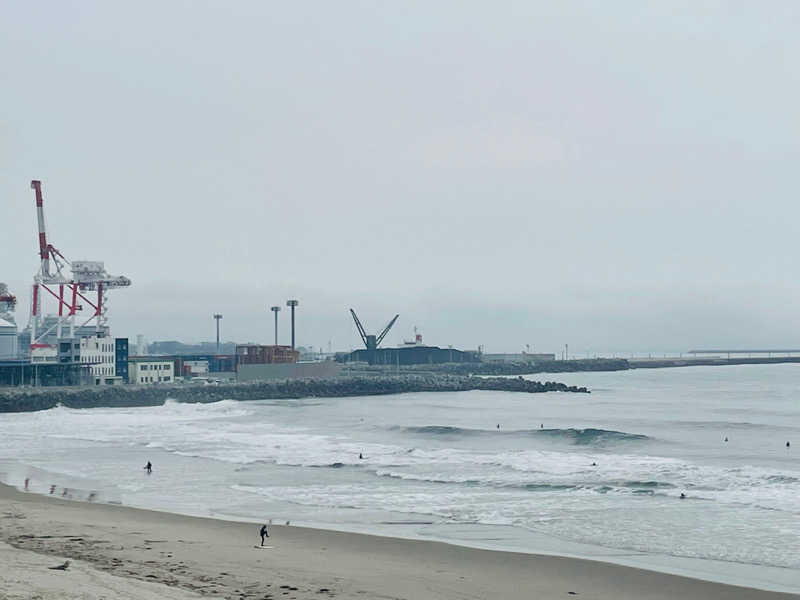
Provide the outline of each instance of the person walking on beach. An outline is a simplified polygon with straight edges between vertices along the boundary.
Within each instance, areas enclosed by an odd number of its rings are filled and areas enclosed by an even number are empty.
[[[263,524],[260,530],[261,544],[261,546],[264,546],[265,537],[269,537],[269,536],[266,524]]]
[[[152,465],[150,461],[148,459],[148,461],[144,468],[147,472],[148,475],[150,475],[152,471]]]

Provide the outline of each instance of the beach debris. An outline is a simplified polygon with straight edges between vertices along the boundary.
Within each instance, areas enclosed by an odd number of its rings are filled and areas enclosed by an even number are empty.
[[[59,570],[66,571],[70,564],[70,560],[66,560],[65,562],[60,565],[55,566],[51,567],[48,567],[48,569],[53,570]]]

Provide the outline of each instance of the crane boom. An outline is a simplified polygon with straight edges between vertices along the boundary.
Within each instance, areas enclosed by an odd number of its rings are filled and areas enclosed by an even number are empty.
[[[388,324],[377,338],[376,341],[376,347],[378,346],[387,334],[394,324],[399,317],[398,313]]]
[[[50,276],[49,264],[50,252],[47,244],[45,223],[43,207],[43,197],[41,189],[41,181],[37,180],[31,180],[31,188],[35,190],[35,198],[37,210],[38,232],[40,255],[42,261],[43,275]]]
[[[351,307],[350,311],[356,325],[358,331],[362,339],[363,343],[367,346],[367,335],[363,327],[354,310]]]

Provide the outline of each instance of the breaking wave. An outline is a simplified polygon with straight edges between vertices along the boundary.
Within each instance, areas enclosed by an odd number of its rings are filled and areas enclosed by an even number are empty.
[[[519,430],[489,429],[474,429],[451,426],[429,425],[425,426],[393,427],[394,430],[400,430],[406,433],[418,435],[446,436],[457,437],[499,435],[510,436],[541,436],[569,441],[575,444],[597,444],[618,442],[641,441],[652,439],[646,435],[610,430],[590,428],[582,429],[575,428],[559,429],[527,429]]]
[[[568,428],[570,429],[545,429],[535,430],[538,434],[551,436],[555,438],[559,438],[571,440],[576,444],[588,444],[609,442],[638,441],[649,440],[649,436],[612,430],[596,429],[592,428],[582,429]]]

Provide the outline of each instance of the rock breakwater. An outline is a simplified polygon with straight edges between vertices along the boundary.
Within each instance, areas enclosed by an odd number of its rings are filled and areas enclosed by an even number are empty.
[[[235,384],[150,386],[118,386],[79,388],[11,388],[0,391],[0,412],[20,412],[44,410],[60,405],[73,408],[152,406],[161,405],[168,399],[184,402],[214,402],[227,399],[243,401],[269,399],[297,399],[311,397],[337,397],[382,395],[415,392],[446,392],[480,390],[534,393],[557,391],[562,392],[589,393],[585,387],[571,386],[562,383],[529,381],[521,378],[488,378],[446,375],[401,375],[397,376],[343,377],[327,379],[299,379]]]

